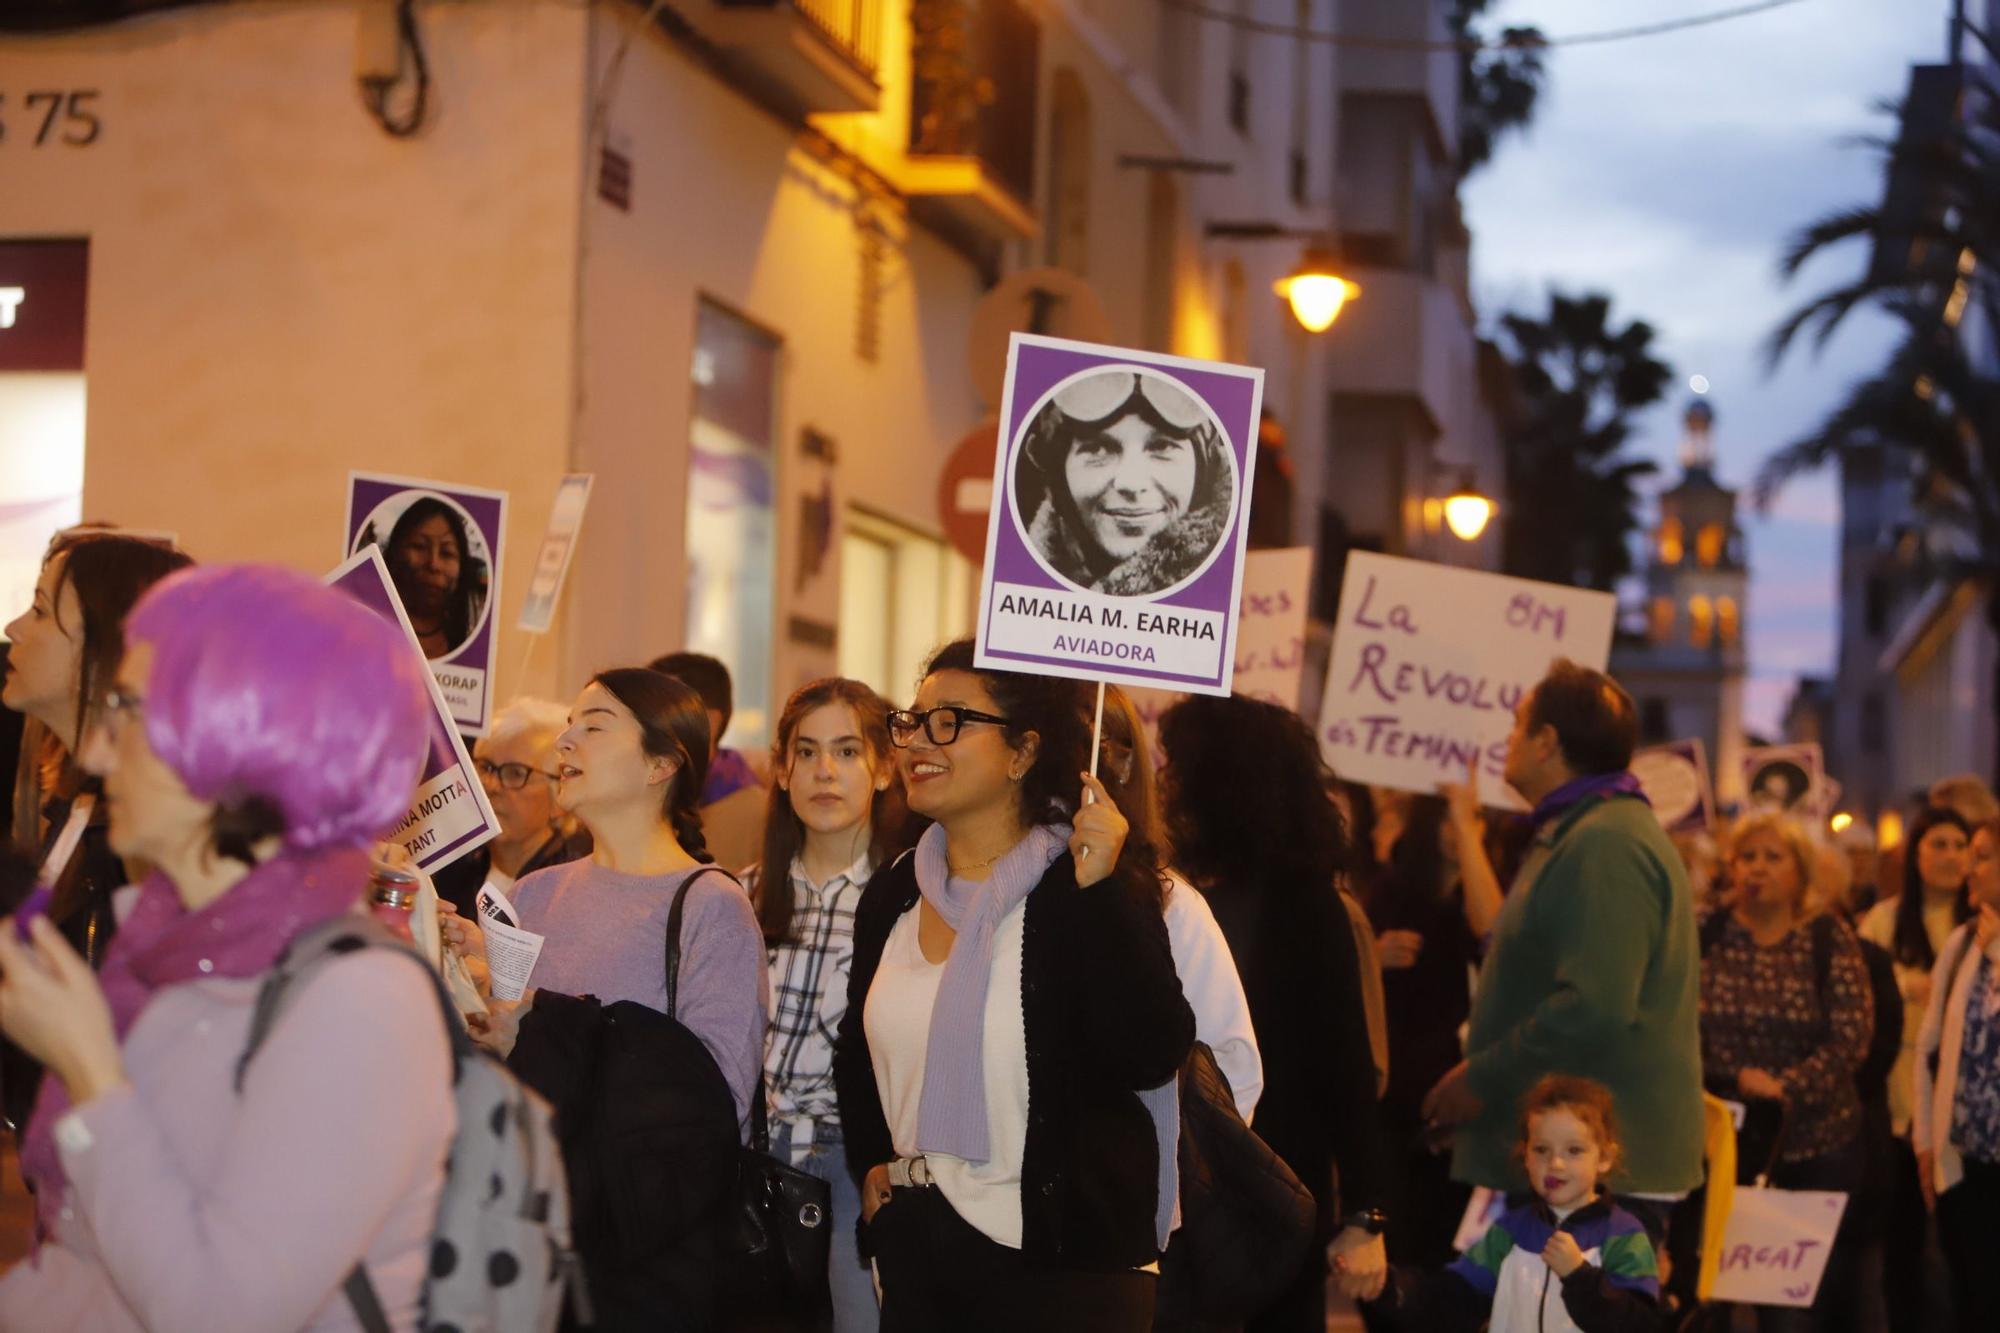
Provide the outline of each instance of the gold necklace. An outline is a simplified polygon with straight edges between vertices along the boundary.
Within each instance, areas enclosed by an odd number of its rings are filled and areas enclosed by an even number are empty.
[[[1012,850],[1011,846],[981,861],[961,866],[951,865],[948,857],[948,868],[951,875],[955,877],[962,877],[967,874],[984,869],[992,865]]]

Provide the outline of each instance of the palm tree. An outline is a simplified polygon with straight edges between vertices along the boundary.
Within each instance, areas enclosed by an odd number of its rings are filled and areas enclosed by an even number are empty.
[[[1628,537],[1638,527],[1636,481],[1654,470],[1654,464],[1621,453],[1631,431],[1631,413],[1659,399],[1671,377],[1671,368],[1651,355],[1652,328],[1640,320],[1612,329],[1609,298],[1600,294],[1571,297],[1551,291],[1547,316],[1538,319],[1513,312],[1501,317],[1498,342],[1509,364],[1524,410],[1505,429],[1509,519],[1504,537],[1503,566],[1509,574],[1608,591],[1631,566]]]
[[[1534,113],[1544,79],[1543,51],[1545,43],[1539,28],[1511,26],[1502,29],[1498,45],[1488,46],[1473,24],[1490,6],[1493,0],[1455,0],[1448,17],[1453,34],[1460,42],[1459,161],[1460,176],[1467,176],[1488,162],[1501,136],[1525,127]]]
[[[1822,292],[1793,311],[1772,333],[1766,352],[1773,368],[1803,336],[1822,347],[1852,311],[1866,307],[1885,313],[1902,325],[1902,339],[1882,370],[1851,387],[1845,398],[1812,432],[1775,453],[1759,472],[1755,498],[1766,507],[1788,480],[1846,458],[1878,454],[1911,475],[1917,510],[1934,527],[1928,548],[1939,573],[1992,572],[2000,565],[2000,360],[2000,95],[1991,77],[1982,69],[1952,66],[1930,71],[1901,110],[1902,130],[1893,140],[1871,140],[1885,158],[1887,183],[1882,203],[1845,209],[1815,221],[1795,235],[1781,260],[1781,272],[1792,278],[1814,257],[1858,240],[1874,242],[1873,259],[1858,276]]]

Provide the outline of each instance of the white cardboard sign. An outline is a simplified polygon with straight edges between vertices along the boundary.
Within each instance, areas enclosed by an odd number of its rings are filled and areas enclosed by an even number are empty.
[[[1613,595],[1367,552],[1349,554],[1320,718],[1322,751],[1341,778],[1416,792],[1433,793],[1441,782],[1462,781],[1476,758],[1481,772],[1480,790],[1489,803],[1519,810],[1525,803],[1500,779],[1514,708],[1559,657],[1602,671],[1608,659],[1617,606]]]
[[[1778,1306],[1808,1307],[1814,1300],[1848,1196],[1837,1192],[1795,1191],[1739,1186],[1734,1190],[1732,1208],[1725,1228],[1712,1295],[1715,1300]]]

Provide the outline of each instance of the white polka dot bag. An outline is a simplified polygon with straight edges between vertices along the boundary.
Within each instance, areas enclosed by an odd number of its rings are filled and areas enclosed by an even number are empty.
[[[457,1129],[449,1153],[418,1324],[423,1333],[553,1333],[561,1316],[566,1289],[582,1321],[590,1322],[588,1302],[571,1242],[567,1185],[549,1106],[494,1057],[474,1046],[441,983],[436,988],[452,1048]],[[240,1090],[243,1072],[286,1003],[329,960],[362,948],[383,947],[404,952],[437,983],[437,975],[400,938],[367,917],[345,916],[296,938],[262,985],[236,1080]],[[391,1333],[391,1326],[362,1264],[357,1262],[342,1287],[365,1333]]]

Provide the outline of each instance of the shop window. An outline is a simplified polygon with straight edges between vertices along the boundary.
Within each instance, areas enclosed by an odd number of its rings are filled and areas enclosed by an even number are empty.
[[[81,520],[84,471],[85,383],[83,361],[89,242],[81,240],[0,242],[0,498],[0,603],[6,620],[29,605],[50,537]]]
[[[1739,641],[1740,631],[1738,605],[1733,597],[1723,596],[1715,600],[1717,628],[1721,643],[1725,647],[1735,647]]]
[[[891,702],[908,702],[925,657],[939,645],[973,630],[972,565],[942,541],[863,510],[849,510],[842,541],[838,668],[841,675],[864,681]]]
[[[693,363],[694,404],[686,494],[687,648],[718,657],[732,672],[736,707],[725,742],[745,750],[768,745],[774,600],[775,381],[780,343],[777,338],[715,303],[704,300],[699,305]]]

